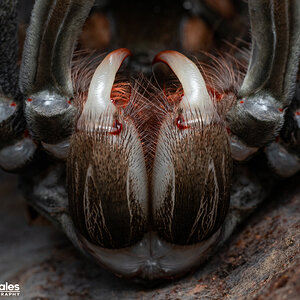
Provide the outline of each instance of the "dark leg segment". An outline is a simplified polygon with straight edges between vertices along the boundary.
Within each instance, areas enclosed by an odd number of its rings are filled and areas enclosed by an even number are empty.
[[[294,92],[297,68],[298,66],[300,46],[299,41],[300,30],[299,21],[300,13],[299,9],[300,5],[298,0],[249,0],[249,7],[252,35],[252,46],[251,57],[247,73],[239,93],[239,98],[235,107],[228,113],[227,117],[230,125],[231,131],[249,146],[256,147],[261,147],[266,145],[276,138],[284,122],[284,116],[285,108],[290,104],[291,96]]]
[[[0,5],[0,93],[12,97],[16,95],[18,88],[18,78],[17,57],[18,51],[17,28],[17,0],[1,0]]]
[[[93,4],[93,0],[84,1],[82,0],[58,0],[54,1],[37,0],[34,7],[30,24],[26,38],[20,77],[20,88],[27,98],[25,108],[26,120],[29,126],[30,131],[35,138],[49,144],[56,144],[68,138],[72,132],[74,124],[74,119],[76,111],[70,100],[73,96],[73,92],[71,78],[71,60],[77,37],[84,22]]]
[[[0,167],[8,171],[12,171],[25,166],[32,158],[37,147],[29,137],[24,136],[25,126],[25,121],[23,115],[22,96],[19,91],[18,86],[18,68],[17,64],[18,44],[17,4],[18,0],[1,0],[0,5]]]

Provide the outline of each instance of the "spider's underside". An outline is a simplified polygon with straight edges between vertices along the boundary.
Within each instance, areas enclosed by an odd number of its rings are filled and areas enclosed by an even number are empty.
[[[284,177],[293,176],[300,168],[300,135],[299,87],[296,83],[300,48],[300,3],[296,0],[248,0],[252,39],[252,43],[248,70],[244,68],[245,55],[234,48],[220,57],[198,54],[188,46],[186,24],[201,13],[202,1],[174,2],[169,12],[164,11],[172,4],[150,1],[141,8],[134,0],[125,7],[117,1],[97,2],[98,9],[108,12],[113,26],[111,43],[106,45],[108,51],[120,46],[130,48],[133,54],[129,61],[130,51],[124,48],[100,56],[98,52],[80,51],[73,56],[74,47],[83,24],[95,1],[68,0],[44,1],[36,0],[26,37],[19,75],[17,70],[16,1],[2,1],[0,5],[1,21],[1,39],[7,42],[0,46],[0,165],[4,170],[20,172],[22,189],[29,203],[61,228],[77,248],[101,265],[120,276],[153,279],[177,277],[197,266],[211,255],[228,237],[236,227],[268,194],[273,182],[272,172]],[[143,27],[148,21],[150,30],[161,36],[149,35],[147,31],[129,35],[133,21]],[[186,53],[190,50],[199,58],[190,59],[176,51],[163,51],[170,47]],[[154,17],[146,11],[154,7],[159,8]],[[211,11],[207,18],[210,23]]]

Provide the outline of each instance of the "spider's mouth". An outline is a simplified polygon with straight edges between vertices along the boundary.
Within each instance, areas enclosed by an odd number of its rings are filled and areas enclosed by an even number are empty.
[[[231,171],[231,161],[226,129],[217,112],[206,87],[203,77],[195,64],[180,53],[173,51],[160,52],[155,58],[154,63],[162,62],[168,65],[179,80],[179,87],[161,90],[153,86],[142,93],[134,87],[130,88],[125,84],[114,83],[116,74],[123,61],[131,53],[126,49],[119,49],[109,54],[98,67],[93,76],[82,112],[77,122],[76,130],[71,139],[68,163],[68,183],[70,212],[75,226],[88,251],[98,253],[93,247],[106,249],[134,248],[137,243],[152,244],[154,240],[172,245],[200,245],[207,250],[205,246],[220,228],[227,213],[229,202],[229,182]],[[152,241],[144,242],[150,231],[157,237]],[[119,94],[130,94],[128,101]]]
[[[155,232],[148,232],[144,235],[143,239],[133,246],[120,249],[117,251],[100,247],[88,241],[81,235],[77,233],[80,247],[99,264],[119,276],[129,278],[138,278],[148,280],[155,280],[163,278],[168,279],[179,277],[188,270],[192,270],[205,261],[214,250],[213,246],[219,241],[222,236],[222,232],[221,228],[206,240],[193,245],[185,246],[177,245],[169,243],[160,238]]]

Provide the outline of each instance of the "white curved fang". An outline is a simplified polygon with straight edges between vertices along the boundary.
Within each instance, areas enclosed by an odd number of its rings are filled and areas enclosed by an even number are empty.
[[[117,109],[111,101],[110,97],[112,88],[115,78],[116,74],[122,63],[131,53],[128,49],[122,48],[114,51],[108,54],[100,64],[97,68],[92,78],[89,88],[87,100],[84,106],[84,108],[78,122],[78,129],[90,128],[90,129],[94,128],[98,121],[101,114],[106,113],[109,115],[113,114]]]
[[[211,100],[207,90],[205,82],[198,68],[192,61],[182,54],[176,51],[171,51],[169,50],[160,52],[154,59],[154,63],[159,62],[163,62],[167,64],[172,70],[178,78],[182,85],[184,93],[184,95],[180,104],[180,107],[184,109],[190,109],[193,111],[199,110],[202,116],[205,121],[209,122],[216,117],[216,111],[213,103]]]

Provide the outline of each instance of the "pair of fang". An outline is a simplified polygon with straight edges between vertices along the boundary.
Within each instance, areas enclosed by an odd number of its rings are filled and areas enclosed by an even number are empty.
[[[121,125],[116,118],[118,112],[117,108],[112,102],[110,97],[116,74],[124,61],[131,53],[127,48],[120,48],[108,54],[97,68],[92,78],[88,93],[88,97],[77,125],[77,130],[84,130],[92,131],[99,126],[98,122],[100,117],[104,114],[108,117],[112,117],[114,124],[110,127],[101,128],[113,134],[120,133]],[[209,95],[203,78],[198,68],[193,62],[183,55],[175,51],[162,51],[155,56],[153,64],[160,62],[167,64],[172,70],[178,78],[182,86],[184,93],[178,108],[184,111],[188,109],[191,112],[200,112],[203,122],[210,123],[215,116],[215,109]]]

